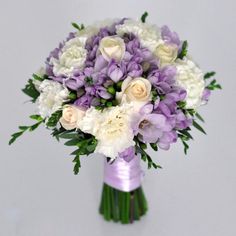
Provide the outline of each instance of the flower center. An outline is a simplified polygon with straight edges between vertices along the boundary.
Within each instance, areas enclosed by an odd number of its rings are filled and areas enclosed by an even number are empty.
[[[139,128],[142,129],[149,125],[151,123],[149,121],[144,119],[141,123],[140,121]]]

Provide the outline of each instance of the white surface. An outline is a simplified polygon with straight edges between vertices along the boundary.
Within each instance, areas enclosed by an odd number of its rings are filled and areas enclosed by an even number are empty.
[[[235,169],[236,163],[235,153],[236,113],[235,99],[236,83],[235,74],[236,70],[235,17],[236,6],[234,0],[221,1],[217,0],[147,1],[76,0],[58,1],[35,0],[7,1],[1,0],[0,15],[0,23],[1,35],[0,40],[1,84],[0,103],[1,107],[0,118],[1,147],[0,162],[0,236],[82,236],[119,235],[199,236],[236,236],[235,224],[236,214],[236,173]],[[32,134],[27,134],[11,147],[6,144],[11,133],[15,131],[18,124],[31,124],[27,116],[34,112],[34,106],[24,102],[27,98],[20,91],[30,75],[40,67],[48,54],[72,29],[69,22],[78,20],[86,24],[109,17],[139,17],[146,9],[149,13],[148,21],[159,25],[166,24],[178,32],[182,39],[188,39],[190,46],[190,52],[199,63],[204,70],[216,70],[224,91],[214,93],[208,106],[201,109],[206,121],[205,128],[208,134],[206,137],[194,131],[195,141],[191,143],[190,153],[185,157],[180,143],[173,145],[169,152],[152,153],[153,158],[165,168],[160,171],[146,171],[146,177],[143,185],[149,202],[149,212],[140,222],[126,226],[105,222],[97,212],[102,184],[102,170],[103,160],[96,156],[85,158],[81,172],[78,176],[73,176],[71,159],[68,155],[72,150],[58,143],[49,136],[49,132],[42,127]]]

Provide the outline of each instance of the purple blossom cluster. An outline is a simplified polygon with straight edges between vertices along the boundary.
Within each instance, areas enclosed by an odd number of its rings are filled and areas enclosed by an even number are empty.
[[[64,76],[54,76],[53,69],[50,63],[51,58],[57,58],[65,43],[61,43],[58,48],[52,51],[46,62],[47,68],[47,74],[50,78],[63,84],[70,90],[76,92],[77,98],[74,102],[75,105],[86,109],[92,106],[102,106],[105,102],[110,101],[114,106],[115,94],[108,90],[114,87],[115,91],[120,89],[120,85],[124,79],[129,76],[133,78],[142,77],[150,81],[152,88],[153,97],[152,101],[142,107],[134,119],[132,125],[134,131],[134,135],[142,142],[147,143],[157,143],[160,148],[167,150],[178,138],[177,131],[185,129],[191,125],[192,121],[182,110],[178,105],[179,102],[184,100],[186,96],[186,91],[175,84],[176,68],[170,65],[163,67],[159,67],[158,59],[146,48],[142,47],[139,38],[132,34],[126,34],[122,37],[125,44],[125,54],[121,61],[112,60],[108,61],[98,52],[100,42],[104,37],[116,35],[116,25],[124,23],[121,21],[109,27],[101,28],[98,33],[87,40],[85,46],[87,54],[83,69],[77,70],[69,78]],[[178,36],[175,32],[171,32],[167,26],[163,26],[161,30],[163,40],[167,43],[174,44],[181,49],[181,43]],[[133,147],[130,147],[119,155],[129,161],[131,157],[135,155]],[[67,41],[76,36],[72,32],[68,37]]]

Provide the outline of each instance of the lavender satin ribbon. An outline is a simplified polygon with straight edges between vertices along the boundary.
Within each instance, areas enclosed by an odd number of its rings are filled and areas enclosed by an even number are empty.
[[[126,192],[130,192],[136,189],[141,186],[141,183],[144,175],[140,165],[140,158],[136,156],[129,162],[128,162],[123,159],[118,157],[113,163],[108,163],[105,159],[104,172],[104,182],[108,185],[119,190]]]

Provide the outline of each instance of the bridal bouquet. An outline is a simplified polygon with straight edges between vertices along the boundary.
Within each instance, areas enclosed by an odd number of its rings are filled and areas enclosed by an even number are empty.
[[[146,23],[147,12],[139,20],[135,20],[127,18],[102,22],[86,27],[82,24],[71,23],[77,30],[69,34],[66,40],[61,43],[50,54],[46,60],[46,65],[29,80],[23,91],[37,107],[37,113],[29,117],[36,121],[30,126],[19,126],[19,132],[13,134],[9,144],[13,142],[26,131],[32,131],[42,124],[51,130],[51,135],[57,139],[66,139],[65,145],[74,146],[75,150],[71,153],[74,157],[74,173],[78,174],[80,167],[80,156],[99,153],[105,157],[104,183],[100,208],[100,212],[106,220],[111,220],[129,223],[139,219],[147,210],[147,203],[141,185],[143,174],[140,165],[140,160],[146,161],[148,168],[162,168],[150,156],[147,152],[148,145],[156,151],[160,149],[168,150],[171,144],[179,140],[183,143],[185,154],[189,148],[188,141],[192,139],[190,132],[193,126],[205,134],[205,132],[197,120],[204,121],[197,111],[199,106],[207,103],[211,90],[222,88],[214,79],[210,79],[216,74],[213,72],[203,73],[197,64],[189,57],[187,41],[181,41],[177,33],[171,31],[167,26],[159,27]]]

